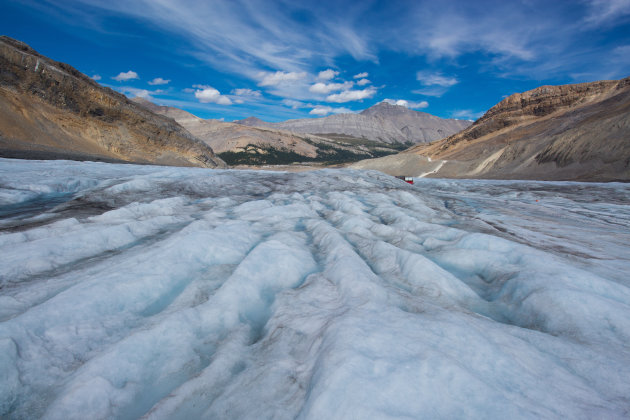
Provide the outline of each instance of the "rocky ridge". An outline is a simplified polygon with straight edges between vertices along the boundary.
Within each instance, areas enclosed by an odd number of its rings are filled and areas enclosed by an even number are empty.
[[[630,181],[630,77],[616,81],[605,81],[557,86],[543,86],[527,92],[514,94],[498,103],[466,130],[436,142],[414,146],[396,157],[392,156],[386,161],[376,159],[359,163],[356,167],[381,169],[391,173],[410,169],[410,162],[414,162],[413,175],[421,175],[441,177],[519,179],[611,181]]]
[[[56,158],[115,161],[185,166],[225,167],[225,163],[214,155],[212,148],[197,139],[172,119],[155,114],[129,100],[123,95],[100,85],[69,65],[46,58],[22,42],[3,36],[0,40],[0,155],[7,157],[38,158]]]

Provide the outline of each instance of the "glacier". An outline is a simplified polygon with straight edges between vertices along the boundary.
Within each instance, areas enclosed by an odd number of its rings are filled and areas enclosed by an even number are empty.
[[[0,417],[14,419],[134,419],[222,418],[226,419],[627,418],[630,412],[630,184],[417,179],[413,186],[378,172],[330,169],[302,173],[218,170],[61,161],[27,161],[0,159]]]

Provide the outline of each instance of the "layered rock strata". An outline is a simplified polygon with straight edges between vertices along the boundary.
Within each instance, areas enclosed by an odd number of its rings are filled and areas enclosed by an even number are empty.
[[[71,66],[44,57],[22,42],[3,36],[0,40],[0,155],[9,157],[36,158],[59,158],[116,161],[184,166],[224,167],[225,163],[215,155],[211,148],[196,138],[172,119],[158,115],[134,103],[121,94],[100,85]]]

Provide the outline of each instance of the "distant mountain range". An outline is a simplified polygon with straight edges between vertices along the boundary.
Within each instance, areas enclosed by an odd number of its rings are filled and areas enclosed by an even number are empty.
[[[245,164],[251,165],[274,164],[284,164],[303,161],[329,161],[348,160],[353,161],[395,153],[401,149],[378,147],[371,147],[361,144],[342,144],[329,139],[316,136],[302,135],[269,128],[247,126],[210,119],[202,119],[178,108],[157,105],[142,98],[131,99],[152,112],[171,118],[184,127],[193,135],[209,145],[220,156],[232,165]]]
[[[197,139],[173,120],[150,112],[113,90],[103,87],[69,65],[54,61],[41,55],[22,42],[4,36],[0,38],[0,156],[9,157],[47,159],[55,158],[160,164],[182,166],[225,167],[225,163],[214,155],[212,148]]]
[[[392,174],[466,178],[527,179],[612,181],[630,181],[630,77],[616,81],[606,81],[558,86],[543,86],[524,93],[513,94],[488,110],[486,114],[465,130],[433,143],[417,145],[397,155],[358,163],[352,167],[378,169]]]
[[[270,123],[251,117],[234,123],[250,126],[272,128],[306,134],[316,134],[324,136],[331,134],[340,134],[373,141],[394,144],[408,144],[423,143],[441,139],[458,132],[470,125],[472,121],[451,119],[443,119],[427,113],[415,111],[402,106],[381,102],[357,114],[348,113],[332,115],[327,117],[290,120],[277,123]]]
[[[471,125],[469,121],[448,120],[386,103],[380,103],[357,114],[340,114],[327,117],[268,123],[252,117],[233,123],[202,119],[180,109],[160,106],[139,98],[133,100],[100,85],[70,66],[44,57],[22,42],[3,36],[0,40],[0,156],[21,158],[98,160],[187,166],[218,167],[241,164],[257,165],[299,162],[342,163],[362,160],[351,167],[376,169],[398,175],[474,178],[611,181],[630,181],[630,78],[560,86],[543,86],[530,91],[511,95],[487,111],[485,115]]]
[[[268,123],[253,116],[230,124],[212,119],[204,120],[180,109],[156,105],[142,98],[133,98],[135,102],[143,105],[153,112],[172,118],[194,135],[205,142],[229,164],[252,164],[289,163],[299,161],[316,161],[332,163],[353,161],[395,153],[415,143],[446,136],[470,125],[470,121],[448,120],[387,103],[380,103],[358,114],[341,114],[320,118],[292,120],[278,123]]]

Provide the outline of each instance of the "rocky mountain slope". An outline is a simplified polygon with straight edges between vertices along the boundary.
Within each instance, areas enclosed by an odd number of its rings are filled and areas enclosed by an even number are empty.
[[[425,143],[441,139],[458,132],[470,126],[472,122],[467,120],[449,119],[445,119],[423,112],[412,110],[402,106],[394,105],[385,102],[381,102],[361,112],[361,115],[391,122],[405,135],[409,142],[418,143]]]
[[[405,144],[422,143],[440,139],[460,131],[470,125],[471,121],[448,119],[444,119],[425,113],[412,110],[402,106],[382,102],[363,111],[359,114],[339,114],[321,118],[298,119],[275,123],[270,123],[251,117],[235,123],[249,126],[273,128],[299,133],[327,136],[331,134],[343,135],[391,144]]]
[[[527,92],[514,94],[497,104],[466,130],[436,142],[415,146],[396,156],[358,163],[355,167],[380,169],[390,173],[404,172],[409,175],[469,178],[509,178],[557,180],[630,181],[630,77],[617,81],[606,81],[558,86],[543,86]]]
[[[260,126],[230,123],[209,119],[201,119],[181,109],[165,106],[160,106],[141,98],[134,98],[133,101],[156,113],[173,119],[196,137],[208,144],[217,154],[231,164],[285,164],[295,162],[342,162],[353,161],[395,153],[401,150],[394,145],[375,143],[349,137],[337,136],[333,138],[307,134],[299,134],[275,128],[275,125],[250,117],[247,121]]]
[[[224,167],[225,163],[214,155],[212,148],[197,139],[173,120],[153,113],[129,100],[123,95],[101,86],[69,65],[54,61],[41,55],[22,42],[2,36],[0,40],[0,156],[43,159],[54,158],[118,161],[184,166]]]

